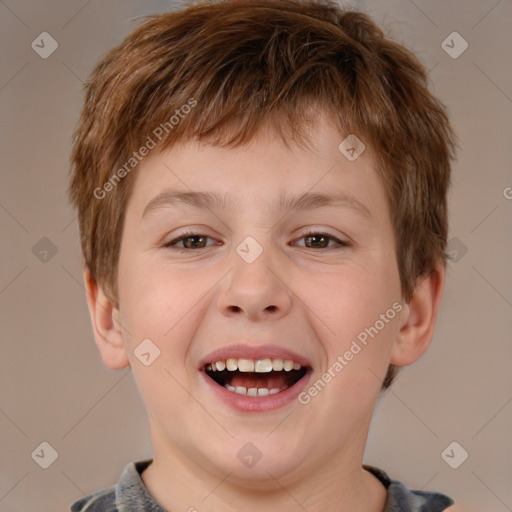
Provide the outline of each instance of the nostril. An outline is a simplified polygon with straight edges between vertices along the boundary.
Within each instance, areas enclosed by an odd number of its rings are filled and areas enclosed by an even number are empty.
[[[270,306],[269,305],[266,309],[273,312],[274,311],[278,308],[274,305]]]

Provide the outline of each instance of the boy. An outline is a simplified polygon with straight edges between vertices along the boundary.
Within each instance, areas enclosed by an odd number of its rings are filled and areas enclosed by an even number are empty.
[[[101,60],[86,87],[87,96],[74,140],[70,197],[78,212],[87,297],[95,339],[105,365],[112,370],[130,366],[149,414],[154,458],[127,465],[117,485],[82,498],[72,505],[71,511],[297,511],[436,512],[449,509],[454,500],[438,493],[413,491],[362,461],[372,412],[380,390],[390,386],[398,367],[414,363],[425,351],[431,341],[444,282],[447,227],[446,196],[455,141],[443,105],[427,90],[425,70],[411,53],[387,39],[365,14],[342,10],[336,3],[290,0],[226,1],[195,4],[181,11],[152,17]]]

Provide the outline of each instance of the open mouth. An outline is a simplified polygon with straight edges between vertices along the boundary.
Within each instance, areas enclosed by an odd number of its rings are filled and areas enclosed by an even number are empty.
[[[218,384],[229,391],[241,395],[255,397],[278,393],[291,387],[306,375],[308,368],[295,361],[276,358],[266,358],[257,360],[238,358],[230,358],[226,360],[220,360],[206,364],[204,368],[205,373]]]

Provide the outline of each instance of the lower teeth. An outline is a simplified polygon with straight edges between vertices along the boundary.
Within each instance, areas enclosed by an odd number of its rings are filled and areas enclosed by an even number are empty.
[[[235,387],[225,383],[224,387],[229,391],[245,396],[265,396],[271,394],[275,394],[285,390],[289,387],[285,385],[282,389],[276,388],[271,389],[265,388],[251,388],[247,389],[246,387],[240,386]]]

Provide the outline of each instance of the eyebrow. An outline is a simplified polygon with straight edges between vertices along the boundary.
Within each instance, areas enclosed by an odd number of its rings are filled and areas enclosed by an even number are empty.
[[[211,192],[193,191],[179,191],[170,189],[164,191],[153,198],[147,203],[141,216],[141,220],[151,212],[166,207],[173,207],[182,205],[200,209],[229,209],[235,207],[239,204],[239,198],[227,194],[219,195]],[[329,206],[343,206],[371,220],[372,216],[368,207],[357,198],[342,192],[332,193],[317,193],[307,192],[298,196],[280,195],[276,203],[270,207],[276,210],[284,210],[288,211],[302,209],[307,210]]]

